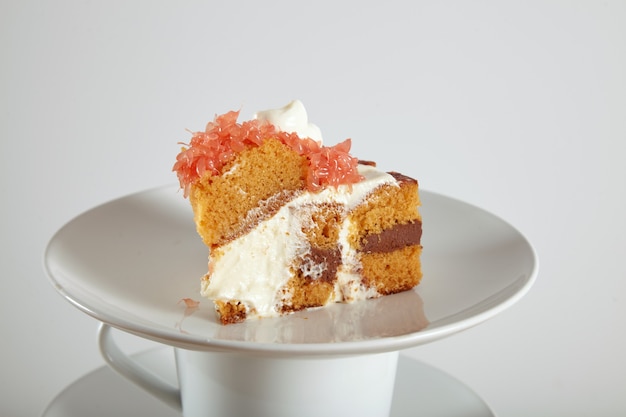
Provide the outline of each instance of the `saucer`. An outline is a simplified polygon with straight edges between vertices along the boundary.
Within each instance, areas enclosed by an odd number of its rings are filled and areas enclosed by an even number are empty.
[[[218,324],[212,302],[199,296],[200,279],[206,272],[208,251],[196,233],[190,206],[175,185],[140,192],[103,204],[71,220],[54,235],[45,251],[44,264],[47,273],[58,292],[82,311],[109,325],[148,339],[185,349],[257,353],[268,355],[303,355],[312,356],[375,353],[399,350],[434,341],[478,324],[496,315],[516,302],[528,291],[536,278],[538,265],[534,249],[525,237],[509,223],[482,209],[449,197],[426,191],[420,191],[423,225],[422,283],[414,290],[356,303],[335,305],[276,318],[255,320],[224,326]],[[200,303],[185,303],[189,298]]]
[[[91,415],[125,417],[182,417],[178,413],[160,401],[117,374],[106,365],[89,373],[68,386],[51,402],[43,413],[41,417],[80,417]],[[390,417],[405,417],[423,415],[434,417],[439,416],[457,416],[490,417],[494,416],[488,405],[473,391],[451,376],[433,367],[401,354],[399,359],[392,406]],[[177,384],[173,350],[167,347],[158,347],[132,356],[139,362],[173,385]]]

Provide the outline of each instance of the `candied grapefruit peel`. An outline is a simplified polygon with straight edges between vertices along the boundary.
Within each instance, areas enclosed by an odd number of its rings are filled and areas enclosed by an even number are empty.
[[[208,172],[212,175],[220,175],[224,166],[240,152],[247,148],[261,146],[267,139],[276,139],[289,147],[300,155],[306,156],[308,163],[306,186],[309,191],[316,192],[330,186],[349,185],[359,182],[363,177],[357,172],[358,159],[350,155],[351,139],[347,139],[333,146],[324,146],[310,138],[301,138],[296,133],[282,132],[268,122],[261,122],[255,119],[237,123],[239,111],[231,111],[216,117],[207,124],[205,131],[193,132],[189,144],[183,143],[172,170],[176,172],[185,197],[189,196],[190,186]]]

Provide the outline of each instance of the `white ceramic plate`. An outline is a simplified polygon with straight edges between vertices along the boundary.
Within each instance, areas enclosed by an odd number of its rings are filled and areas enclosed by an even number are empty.
[[[400,354],[390,417],[440,416],[493,417],[493,412],[481,398],[464,384],[447,374],[433,367]],[[94,415],[116,417],[180,417],[180,414],[132,383],[122,378],[107,366],[103,366],[79,379],[65,389],[51,402],[43,413],[41,417],[81,417]],[[142,352],[134,356],[138,363],[153,371],[166,382],[176,387],[177,379],[173,353],[171,349],[158,348]]]
[[[196,233],[189,204],[174,186],[166,186],[127,196],[99,206],[75,218],[58,231],[48,245],[44,260],[45,268],[55,288],[68,300],[84,312],[119,329],[169,345],[196,350],[222,350],[281,355],[318,355],[371,353],[403,349],[436,340],[475,325],[497,314],[516,302],[528,291],[536,277],[538,265],[535,251],[523,235],[505,221],[477,207],[434,193],[421,191],[423,226],[423,280],[416,290],[352,304],[340,304],[278,318],[255,320],[227,326],[218,325],[212,303],[199,297],[199,281],[206,271],[208,251]],[[201,302],[197,308],[186,308],[184,297]]]

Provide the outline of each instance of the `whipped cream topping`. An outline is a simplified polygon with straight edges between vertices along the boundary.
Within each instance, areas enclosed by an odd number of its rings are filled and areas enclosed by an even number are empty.
[[[291,269],[294,258],[303,258],[311,249],[302,230],[307,219],[294,215],[299,207],[327,202],[337,202],[346,206],[346,212],[358,206],[375,189],[384,184],[398,184],[394,177],[371,166],[359,165],[359,173],[364,176],[364,180],[350,186],[329,187],[318,193],[304,192],[286,204],[272,217],[262,222],[247,234],[219,248],[212,254],[209,267],[210,272],[209,279],[202,280],[201,295],[210,299],[235,299],[244,302],[250,310],[249,314],[267,317],[280,315],[276,305],[289,294],[282,294],[281,290],[293,275]],[[356,250],[350,247],[347,238],[351,225],[347,220],[341,229],[339,246],[343,264],[338,272],[338,278],[335,289],[335,302],[343,299],[350,301],[366,298],[374,289],[365,290],[361,288],[355,272],[359,266]],[[317,272],[310,271],[313,279]]]
[[[262,121],[266,121],[270,123],[280,130],[291,133],[292,131],[302,138],[310,138],[322,144],[322,139],[321,130],[315,125],[308,122],[308,118],[306,110],[302,102],[298,100],[294,100],[282,108],[265,110],[255,113],[254,118]]]

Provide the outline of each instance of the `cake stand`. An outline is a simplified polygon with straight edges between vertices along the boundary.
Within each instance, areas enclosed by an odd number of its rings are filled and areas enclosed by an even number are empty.
[[[416,417],[420,415],[432,417],[445,416],[483,417],[495,417],[494,413],[478,395],[458,380],[433,367],[400,354],[393,401],[389,417]],[[96,409],[99,416],[122,417],[181,417],[181,414],[156,399],[135,385],[121,378],[109,366],[103,366],[80,378],[61,391],[50,403],[40,417],[81,417],[92,415]],[[136,361],[147,368],[152,369],[167,382],[176,384],[176,373],[172,349],[164,347],[146,350],[135,355]]]
[[[538,268],[537,256],[532,246],[520,232],[504,220],[480,208],[436,193],[421,191],[423,225],[422,283],[415,290],[353,304],[337,304],[321,309],[309,310],[278,318],[255,320],[228,326],[218,324],[212,303],[199,297],[199,278],[206,272],[207,250],[196,233],[189,204],[177,190],[177,186],[171,185],[140,192],[103,204],[71,220],[54,235],[45,252],[44,265],[51,282],[60,294],[79,309],[109,326],[176,348],[199,351],[216,351],[273,357],[315,358],[342,355],[363,355],[397,351],[437,340],[469,328],[497,315],[523,297],[536,279]],[[189,306],[184,300],[200,301],[198,305]],[[406,366],[407,360],[401,359],[400,366]],[[427,372],[423,364],[419,371]]]

